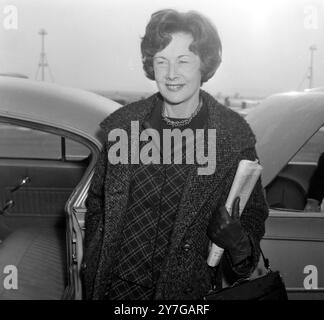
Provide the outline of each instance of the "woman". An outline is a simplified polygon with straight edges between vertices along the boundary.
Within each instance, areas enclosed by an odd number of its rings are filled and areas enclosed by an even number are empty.
[[[258,182],[240,219],[233,217],[223,208],[240,159],[256,160],[255,138],[246,122],[238,115],[220,104],[211,96],[199,88],[213,76],[221,61],[221,44],[217,31],[210,21],[196,12],[180,13],[174,10],[162,10],[152,15],[141,44],[143,66],[147,77],[156,82],[159,92],[145,100],[136,102],[119,109],[102,122],[102,127],[108,136],[113,129],[122,129],[131,137],[131,123],[137,122],[140,131],[150,128],[163,135],[166,129],[192,130],[203,129],[216,129],[216,169],[210,174],[198,175],[198,156],[197,137],[194,142],[196,154],[195,161],[184,164],[175,161],[170,164],[153,163],[149,164],[137,163],[112,164],[109,160],[109,151],[113,143],[108,139],[97,164],[87,201],[85,245],[83,273],[85,294],[87,299],[200,299],[217,284],[223,268],[234,279],[248,276],[256,267],[259,257],[259,242],[264,233],[264,224],[268,211],[260,181]],[[206,262],[210,240],[226,250],[220,267],[210,268]],[[182,160],[187,149],[193,145],[186,143],[182,149],[174,143],[171,152],[174,158],[182,151]],[[159,147],[164,151],[166,145],[160,141]],[[129,151],[128,160],[134,159]],[[141,140],[139,148],[145,144]]]

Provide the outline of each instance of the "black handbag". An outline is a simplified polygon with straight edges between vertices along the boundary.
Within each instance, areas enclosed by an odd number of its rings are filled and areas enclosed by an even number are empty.
[[[263,262],[265,267],[268,272],[264,275],[254,279],[241,279],[234,283],[232,286],[222,289],[208,293],[204,298],[204,300],[288,300],[288,298],[286,290],[285,285],[279,271],[272,271],[270,268],[269,261],[264,255],[260,247]]]

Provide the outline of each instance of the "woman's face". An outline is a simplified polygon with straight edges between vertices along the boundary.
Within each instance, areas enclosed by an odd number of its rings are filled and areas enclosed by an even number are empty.
[[[199,101],[199,91],[201,83],[201,70],[200,72],[201,62],[199,56],[190,51],[189,47],[193,40],[193,38],[190,34],[184,33],[176,33],[172,35],[172,39],[168,46],[161,51],[156,53],[153,60],[154,74],[158,89],[166,101],[171,104],[185,104],[185,105]]]

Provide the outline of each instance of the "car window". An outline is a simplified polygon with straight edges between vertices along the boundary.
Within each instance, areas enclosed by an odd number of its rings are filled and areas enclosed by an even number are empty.
[[[22,126],[4,123],[0,123],[0,157],[4,158],[47,159],[59,160],[63,157],[67,160],[81,160],[89,156],[90,150],[85,146],[80,143],[67,138],[62,138],[61,136],[39,130],[29,128]]]
[[[34,158],[55,159],[59,159],[61,156],[61,140],[59,136],[37,130],[15,125],[7,124],[0,124],[0,157],[17,158]]]
[[[324,150],[324,125],[313,135],[289,162],[281,171],[277,176],[266,188],[267,200],[270,208],[278,209],[282,209],[286,211],[300,211],[304,212],[309,194],[311,177],[313,177],[319,159]],[[318,201],[322,202],[322,198]]]
[[[69,161],[78,160],[82,160],[86,158],[90,155],[90,149],[80,143],[67,138],[65,138],[66,152],[66,160],[71,160]]]
[[[299,151],[292,159],[291,162],[313,162],[317,163],[319,156],[324,150],[324,126],[318,130],[311,138]]]

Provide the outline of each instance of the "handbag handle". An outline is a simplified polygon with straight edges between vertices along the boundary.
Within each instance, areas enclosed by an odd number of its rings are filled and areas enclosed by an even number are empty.
[[[270,272],[271,272],[269,259],[265,257],[265,256],[262,249],[260,243],[259,246],[260,251],[263,261],[264,266],[267,271]]]
[[[268,273],[272,272],[272,270],[270,268],[270,263],[268,258],[266,258],[264,254],[260,244],[259,243],[259,247],[263,262],[264,266]],[[252,280],[248,277],[249,278],[242,278],[238,280],[229,287],[234,287],[244,282],[246,282]]]

